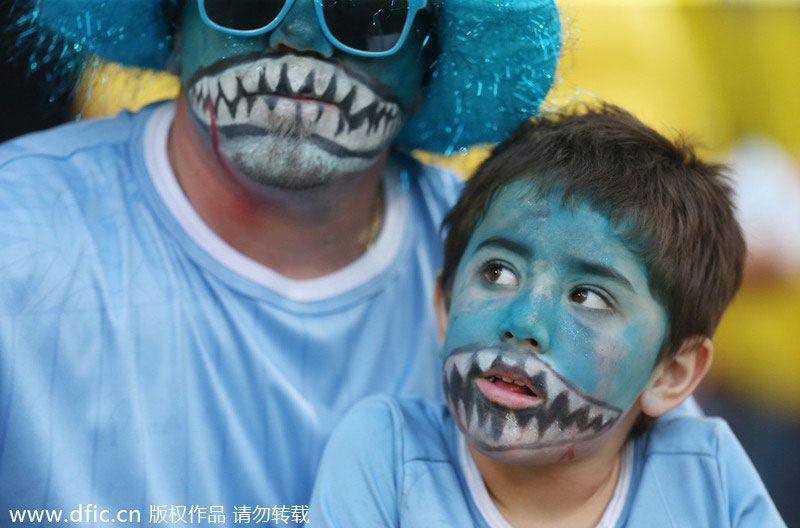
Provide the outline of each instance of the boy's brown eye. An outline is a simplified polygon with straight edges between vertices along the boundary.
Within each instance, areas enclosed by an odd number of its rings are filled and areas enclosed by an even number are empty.
[[[482,275],[487,281],[494,284],[503,285],[516,285],[518,281],[516,274],[511,270],[505,266],[499,263],[490,263],[483,268]]]
[[[587,288],[578,288],[571,293],[569,298],[573,302],[594,310],[610,310],[611,306],[601,295]]]
[[[588,297],[585,290],[578,290],[574,292],[573,292],[571,296],[571,300],[574,302],[581,304],[586,301],[587,297]]]
[[[491,282],[496,282],[500,278],[502,271],[501,267],[497,265],[493,265],[488,268],[485,272],[486,278]]]

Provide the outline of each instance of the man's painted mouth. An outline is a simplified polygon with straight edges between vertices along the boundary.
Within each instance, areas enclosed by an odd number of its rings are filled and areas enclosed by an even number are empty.
[[[471,441],[483,449],[497,451],[539,448],[583,441],[598,435],[612,427],[622,414],[621,410],[582,393],[534,354],[509,346],[486,346],[477,344],[458,348],[447,357],[444,367],[444,386],[451,412]]]
[[[208,127],[215,125],[221,135],[230,137],[278,135],[310,138],[323,149],[331,148],[335,154],[367,157],[377,155],[402,124],[403,112],[398,102],[382,97],[368,85],[334,64],[307,56],[281,55],[235,64],[221,71],[216,69],[196,79],[188,90],[188,100],[197,119]]]

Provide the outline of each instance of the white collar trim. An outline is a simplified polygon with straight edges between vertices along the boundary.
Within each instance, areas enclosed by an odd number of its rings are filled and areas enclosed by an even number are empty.
[[[473,459],[469,453],[465,439],[462,433],[458,430],[458,451],[459,461],[465,477],[468,489],[480,513],[490,528],[513,528],[501,514],[490,497],[481,475]],[[620,470],[614,492],[596,528],[614,528],[621,516],[625,505],[632,476],[633,442],[628,441],[623,448],[621,457]]]
[[[194,209],[178,183],[170,164],[167,150],[168,136],[175,112],[175,103],[168,103],[157,108],[150,117],[144,132],[144,160],[153,185],[169,211],[186,234],[207,253],[227,268],[248,280],[266,287],[293,301],[310,302],[331,298],[351,290],[368,282],[388,267],[398,253],[403,237],[408,211],[407,194],[403,189],[403,178],[407,176],[395,165],[387,166],[384,186],[386,209],[381,232],[372,247],[357,259],[343,268],[325,276],[306,280],[296,280],[285,277],[236,250],[209,228]]]

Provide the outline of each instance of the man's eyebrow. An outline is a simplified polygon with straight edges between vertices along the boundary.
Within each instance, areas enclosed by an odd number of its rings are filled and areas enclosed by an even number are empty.
[[[520,255],[525,258],[531,258],[531,251],[527,246],[517,241],[503,237],[491,237],[481,242],[476,248],[475,252],[487,246],[493,246],[505,249]]]
[[[570,260],[569,265],[579,272],[603,277],[618,283],[632,292],[637,293],[630,281],[621,274],[612,268],[602,264],[578,258],[574,258]]]

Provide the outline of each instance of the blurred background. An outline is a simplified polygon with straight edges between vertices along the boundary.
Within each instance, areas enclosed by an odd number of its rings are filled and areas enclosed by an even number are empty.
[[[728,163],[738,195],[739,213],[750,251],[745,283],[717,330],[715,364],[697,397],[708,414],[725,416],[752,458],[788,525],[800,526],[800,339],[800,157],[800,0],[560,0],[566,39],[557,84],[544,106],[544,111],[566,104],[598,98],[623,106],[651,125],[672,137],[680,130],[701,143],[704,157]],[[91,117],[114,114],[122,108],[135,109],[153,100],[177,96],[178,81],[168,74],[123,68],[97,60],[76,84],[75,97],[50,98],[42,74],[28,75],[23,65],[2,62],[2,100],[20,102],[0,109],[1,139],[78,116]],[[423,160],[447,166],[466,176],[486,156],[487,147],[477,147],[447,158],[418,153]],[[2,49],[12,49],[14,42],[1,40]],[[8,13],[3,4],[11,0],[0,0],[0,13]]]

